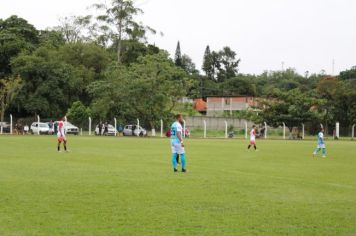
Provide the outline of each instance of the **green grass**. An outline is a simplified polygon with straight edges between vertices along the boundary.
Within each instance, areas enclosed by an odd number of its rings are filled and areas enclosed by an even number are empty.
[[[0,235],[265,235],[356,235],[356,142],[328,142],[328,159],[312,159],[311,154],[315,146],[315,142],[303,141],[258,141],[260,152],[246,151],[246,142],[242,140],[186,140],[186,146],[189,172],[173,174],[170,165],[170,150],[168,140],[164,139],[109,138],[87,137],[69,137],[70,153],[59,153],[55,151],[56,139],[52,137],[11,137],[1,136],[0,141]]]

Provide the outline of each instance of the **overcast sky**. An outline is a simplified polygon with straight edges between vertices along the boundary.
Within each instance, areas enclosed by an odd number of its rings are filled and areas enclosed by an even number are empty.
[[[282,62],[288,67],[296,68],[298,72],[302,73],[306,71],[319,72],[324,69],[328,73],[332,73],[332,62],[335,58],[335,74],[356,64],[356,0],[350,0],[212,0],[138,0],[137,4],[146,12],[140,19],[143,23],[163,32],[164,36],[151,36],[149,42],[157,45],[173,54],[178,40],[180,40],[183,53],[189,54],[200,70],[205,46],[209,44],[212,50],[218,50],[225,46],[229,46],[236,51],[241,59],[240,72],[245,73],[260,73],[266,70],[278,70],[282,68]],[[58,25],[58,18],[67,15],[82,15],[87,14],[86,7],[101,0],[63,0],[59,1],[45,0],[0,0],[0,18],[6,18],[14,14],[24,18],[40,29]]]

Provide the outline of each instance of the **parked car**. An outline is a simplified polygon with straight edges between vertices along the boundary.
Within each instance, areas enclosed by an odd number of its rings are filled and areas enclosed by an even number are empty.
[[[69,122],[65,122],[65,130],[66,134],[71,134],[78,135],[79,133],[79,129],[78,127],[74,125]]]
[[[40,134],[49,134],[50,130],[50,129],[47,123],[43,123],[33,122],[30,128],[30,133],[35,134],[39,133]]]
[[[123,134],[125,136],[147,136],[147,131],[141,127],[141,126],[137,128],[137,125],[127,125],[124,127]]]
[[[74,125],[69,122],[64,122],[64,127],[66,135],[67,134],[71,134],[78,135],[79,133],[79,129],[78,127]],[[58,121],[55,121],[53,127],[54,127],[54,131],[57,132],[58,130]]]
[[[10,124],[7,122],[0,122],[0,128],[3,127],[3,133],[10,133]]]
[[[116,131],[114,126],[110,124],[108,126],[108,133],[104,135],[111,136],[115,136]],[[100,135],[99,132],[99,125],[97,125],[95,129],[95,135]],[[105,134],[104,133],[104,129],[101,129],[101,135]]]

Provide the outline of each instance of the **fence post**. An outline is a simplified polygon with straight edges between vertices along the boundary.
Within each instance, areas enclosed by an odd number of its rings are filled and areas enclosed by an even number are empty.
[[[39,126],[40,121],[40,117],[41,116],[37,115],[37,134],[40,135],[40,124]]]
[[[352,140],[354,140],[355,132],[355,123],[352,127]]]
[[[340,124],[338,121],[336,124],[335,136],[338,140],[340,137]]]
[[[115,134],[115,138],[117,135],[117,120],[118,119],[114,118],[114,122]]]
[[[303,122],[302,124],[302,138],[304,141],[305,137],[305,126]]]
[[[265,128],[265,137],[263,138],[267,139],[267,135],[268,129],[267,124],[268,123],[264,122]]]
[[[227,140],[228,136],[228,124],[226,120],[225,122],[225,137]]]
[[[92,120],[90,116],[89,118],[89,136],[91,136],[92,122]]]
[[[10,133],[12,136],[13,132],[13,117],[11,113],[10,115]]]
[[[81,130],[80,135],[83,136],[83,129],[81,127]]]
[[[140,122],[138,118],[137,120],[137,126],[138,132],[137,136],[139,137],[140,133]],[[134,134],[133,135],[134,137]]]
[[[246,120],[245,122],[245,138],[247,141],[248,137],[248,125]]]
[[[162,119],[160,120],[161,126],[161,130],[160,128],[161,134],[160,135],[162,139],[163,135],[163,120]]]
[[[286,137],[286,126],[284,122],[283,123],[283,138],[285,141]]]
[[[206,120],[203,120],[204,128],[204,138],[208,137],[207,136],[207,125]]]
[[[183,138],[186,138],[186,122],[187,121],[183,120]]]

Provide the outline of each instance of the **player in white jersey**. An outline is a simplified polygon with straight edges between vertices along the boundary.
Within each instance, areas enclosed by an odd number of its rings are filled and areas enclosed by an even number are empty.
[[[253,144],[255,150],[257,150],[256,142],[257,128],[254,124],[250,133],[250,142],[248,146],[248,149],[250,149]]]
[[[182,172],[186,172],[186,159],[184,146],[182,136],[183,138],[183,129],[181,124],[183,123],[183,118],[181,114],[180,114],[176,116],[176,121],[172,124],[171,129],[171,138],[170,136],[171,141],[172,159],[172,163],[174,171],[175,172],[177,172],[177,156],[179,155],[181,159],[182,168]]]
[[[58,130],[57,134],[58,142],[57,148],[58,152],[60,152],[60,148],[62,141],[63,143],[64,149],[67,153],[67,140],[65,134],[65,126],[62,118],[59,122],[58,120]]]

